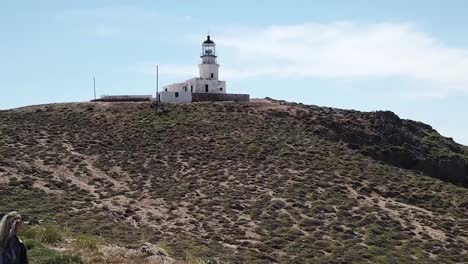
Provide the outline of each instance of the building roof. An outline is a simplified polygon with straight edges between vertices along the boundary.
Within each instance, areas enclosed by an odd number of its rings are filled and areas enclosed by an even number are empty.
[[[205,44],[215,44],[210,38],[209,34],[207,37],[207,39],[202,43]]]

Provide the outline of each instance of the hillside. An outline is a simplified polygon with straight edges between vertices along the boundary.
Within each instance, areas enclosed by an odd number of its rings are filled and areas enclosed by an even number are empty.
[[[467,148],[439,135],[436,131],[424,124],[399,118],[390,112],[366,113],[267,100],[260,100],[252,103],[200,103],[185,105],[164,105],[157,112],[146,103],[83,103],[34,106],[0,112],[0,212],[18,209],[33,222],[54,222],[78,232],[101,236],[108,241],[131,247],[150,242],[166,248],[172,257],[182,259],[194,257],[241,263],[344,263],[468,263],[468,189]]]
[[[412,170],[462,186],[468,187],[468,147],[458,144],[451,138],[446,138],[442,136],[429,125],[411,120],[403,120],[390,111],[364,112],[309,106],[295,107],[300,111],[297,117],[321,137],[338,142],[345,142],[349,148],[359,150],[363,154],[392,165]]]

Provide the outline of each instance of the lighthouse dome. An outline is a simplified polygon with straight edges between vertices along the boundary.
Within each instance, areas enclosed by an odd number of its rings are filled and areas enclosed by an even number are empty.
[[[215,44],[210,38],[209,34],[207,37],[207,39],[202,43],[205,44]]]

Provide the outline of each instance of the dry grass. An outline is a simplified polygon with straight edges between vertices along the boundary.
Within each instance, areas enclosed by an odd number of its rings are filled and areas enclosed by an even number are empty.
[[[174,262],[168,262],[156,257],[148,257],[136,250],[128,249],[124,247],[114,246],[100,245],[95,249],[93,249],[78,247],[72,245],[72,246],[62,249],[71,254],[76,255],[81,257],[84,263],[95,264],[126,264],[131,263],[154,264],[165,264],[169,263],[180,264],[189,264],[189,262],[184,262],[180,261]]]
[[[4,197],[0,212],[17,209],[28,217],[54,221],[75,231],[101,236],[116,245],[135,247],[146,241],[164,246],[173,258],[229,261],[235,263],[313,263],[321,261],[333,263],[380,263],[386,261],[397,263],[467,263],[468,233],[467,189],[376,161],[343,144],[320,135],[325,126],[315,121],[319,116],[323,121],[336,110],[267,102],[247,103],[204,103],[172,106],[164,105],[158,114],[145,103],[48,105],[0,112],[0,195]],[[83,258],[95,261],[110,259],[113,251],[100,248],[83,252]],[[122,258],[139,258],[117,248],[116,264]]]

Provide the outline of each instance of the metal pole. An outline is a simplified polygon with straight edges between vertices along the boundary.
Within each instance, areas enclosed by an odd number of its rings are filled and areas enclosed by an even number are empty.
[[[156,103],[160,102],[159,101],[159,94],[158,96],[159,88],[159,67],[160,66],[156,65]]]
[[[94,99],[98,99],[96,97],[96,79],[97,78],[93,77],[93,81],[94,93]]]
[[[156,98],[158,102],[159,100],[158,94],[159,86],[159,67],[157,64],[156,69]]]

